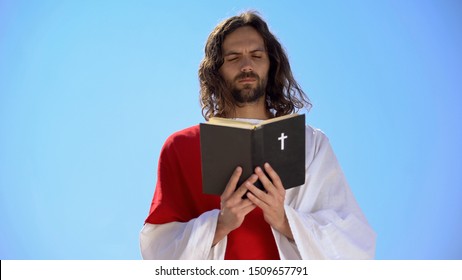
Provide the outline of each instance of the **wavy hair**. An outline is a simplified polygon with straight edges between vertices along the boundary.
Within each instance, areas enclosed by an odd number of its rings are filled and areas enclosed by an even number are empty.
[[[255,11],[249,11],[222,21],[211,33],[206,43],[205,50],[205,56],[199,66],[200,94],[200,101],[202,108],[202,114],[206,120],[214,116],[221,117],[227,117],[227,113],[236,105],[230,93],[227,84],[219,72],[219,70],[224,61],[222,51],[222,45],[227,35],[231,33],[240,27],[249,26],[253,27],[263,38],[270,62],[266,90],[266,106],[271,115],[276,116],[280,116],[296,112],[304,107],[309,110],[312,106],[309,99],[295,80],[291,70],[287,55],[278,40],[270,31],[265,21]]]

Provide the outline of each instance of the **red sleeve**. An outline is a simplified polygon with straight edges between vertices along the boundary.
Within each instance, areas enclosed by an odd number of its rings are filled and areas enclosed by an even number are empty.
[[[146,220],[147,223],[160,224],[176,221],[181,222],[186,222],[197,217],[204,212],[215,208],[219,209],[219,196],[209,195],[202,194],[202,183],[200,153],[200,143],[199,126],[193,126],[172,135],[167,139],[161,151],[158,166],[157,182],[151,206],[149,215]]]

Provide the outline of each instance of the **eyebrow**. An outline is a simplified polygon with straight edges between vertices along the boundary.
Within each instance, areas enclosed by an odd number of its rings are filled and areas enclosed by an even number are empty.
[[[243,53],[238,51],[232,50],[231,50],[227,52],[223,55],[226,56],[235,55],[239,55]],[[249,52],[252,54],[258,52],[266,52],[266,50],[264,49],[259,48],[251,51]]]

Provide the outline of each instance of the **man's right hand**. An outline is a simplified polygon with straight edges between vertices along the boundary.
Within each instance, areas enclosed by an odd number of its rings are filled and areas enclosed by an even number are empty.
[[[212,246],[216,245],[221,240],[233,230],[239,227],[242,223],[246,215],[252,211],[257,206],[248,199],[243,198],[247,191],[246,182],[253,184],[258,180],[258,176],[255,174],[251,175],[236,191],[237,184],[242,173],[242,167],[237,167],[233,173],[221,197],[221,205],[220,214],[218,218],[215,235]]]

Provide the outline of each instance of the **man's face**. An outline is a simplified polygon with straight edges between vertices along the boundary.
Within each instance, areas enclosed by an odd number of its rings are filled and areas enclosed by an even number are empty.
[[[270,63],[262,36],[252,27],[246,26],[237,29],[225,37],[222,48],[224,58],[224,62],[219,71],[229,87],[234,99],[238,103],[249,103],[254,102],[265,95],[265,91]]]

